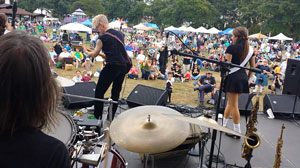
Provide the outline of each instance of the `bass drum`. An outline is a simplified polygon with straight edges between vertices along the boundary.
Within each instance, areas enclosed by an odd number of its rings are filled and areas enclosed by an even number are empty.
[[[76,126],[70,115],[67,114],[63,112],[59,111],[60,112],[57,112],[55,117],[56,119],[54,125],[49,126],[48,128],[44,128],[42,131],[46,134],[50,136],[54,137],[59,140],[63,142],[69,150],[72,146],[75,140],[77,131]]]
[[[111,151],[108,153],[107,168],[126,168],[126,162],[122,155],[117,151],[119,150],[117,150],[112,147],[111,146]],[[101,156],[101,161],[97,168],[106,168],[104,167],[105,163],[105,156],[103,156],[102,158]],[[106,143],[102,143],[104,142],[100,143],[97,146],[101,148],[106,148]]]

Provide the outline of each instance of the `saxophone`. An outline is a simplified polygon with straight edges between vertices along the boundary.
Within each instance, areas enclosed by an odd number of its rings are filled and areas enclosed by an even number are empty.
[[[283,129],[285,129],[285,128],[284,124],[282,124],[280,137],[278,139],[277,147],[275,156],[275,160],[274,163],[273,168],[280,168],[281,158],[281,150],[283,143],[282,137],[283,133]]]
[[[246,127],[246,136],[252,139],[245,138],[244,141],[242,148],[242,158],[246,159],[250,165],[250,160],[252,156],[252,152],[254,148],[257,148],[260,144],[260,140],[259,136],[255,133],[257,131],[257,127],[256,129],[255,126],[257,123],[257,114],[259,107],[259,98],[257,98],[255,103],[252,109],[251,108],[251,113],[247,124]]]

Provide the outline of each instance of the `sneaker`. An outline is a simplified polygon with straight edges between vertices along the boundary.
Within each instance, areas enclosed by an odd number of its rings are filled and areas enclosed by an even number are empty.
[[[194,91],[198,90],[199,88],[197,86],[195,89],[194,87]]]
[[[242,137],[228,133],[225,133],[225,135],[234,139],[240,139]]]

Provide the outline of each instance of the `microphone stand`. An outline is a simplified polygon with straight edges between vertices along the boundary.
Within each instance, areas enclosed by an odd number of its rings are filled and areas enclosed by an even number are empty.
[[[218,100],[216,112],[215,121],[218,122],[218,116],[220,109],[221,96],[223,88],[224,80],[228,71],[230,71],[229,67],[237,67],[242,69],[246,69],[253,72],[261,73],[261,70],[256,68],[252,68],[240,66],[241,65],[234,64],[227,62],[209,59],[204,57],[196,56],[198,55],[193,55],[185,53],[178,52],[177,50],[172,50],[171,53],[173,54],[190,57],[207,61],[213,63],[219,64],[220,66],[221,77],[220,90],[219,88],[220,95],[218,96]],[[208,168],[211,168],[212,166],[212,162],[214,150],[215,143],[216,139],[217,131],[215,130],[213,130],[211,147],[209,160],[209,164]]]
[[[17,0],[14,0],[12,8],[12,26],[15,30],[15,21],[17,9]]]

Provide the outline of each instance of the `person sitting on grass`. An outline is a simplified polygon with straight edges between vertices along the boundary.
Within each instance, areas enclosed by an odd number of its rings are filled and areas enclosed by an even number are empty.
[[[175,68],[174,72],[173,75],[174,73],[175,82],[178,82],[183,81],[183,76],[181,72],[181,68],[180,65],[176,65]]]
[[[82,82],[82,78],[81,73],[78,69],[76,72],[76,77],[75,75],[72,79],[75,83],[80,82]]]
[[[194,80],[199,80],[200,76],[200,71],[197,65],[195,64],[192,71],[191,79]]]
[[[89,59],[91,58],[86,58],[84,64],[83,62],[82,66],[90,77],[91,75],[92,77],[93,73],[91,67],[96,65]]]
[[[200,94],[200,105],[203,106],[204,100],[204,93],[208,93],[213,91],[215,86],[216,86],[216,82],[214,77],[213,77],[211,72],[207,72],[206,75],[202,76],[198,82],[198,87],[194,88],[194,91],[198,90]]]
[[[85,70],[82,72],[82,77],[81,81],[86,82],[90,81],[91,79],[91,78],[87,73]]]
[[[78,69],[78,65],[82,62],[83,58],[83,56],[82,52],[80,52],[78,48],[76,48],[76,52],[73,53],[72,56],[73,57],[75,62],[76,62],[76,69]]]
[[[150,73],[150,74],[149,78],[154,80],[157,79],[159,70],[158,69],[157,62],[156,64],[156,59],[155,58],[151,60]]]
[[[128,78],[133,79],[138,79],[138,70],[133,64],[132,67],[129,72],[128,74]]]

